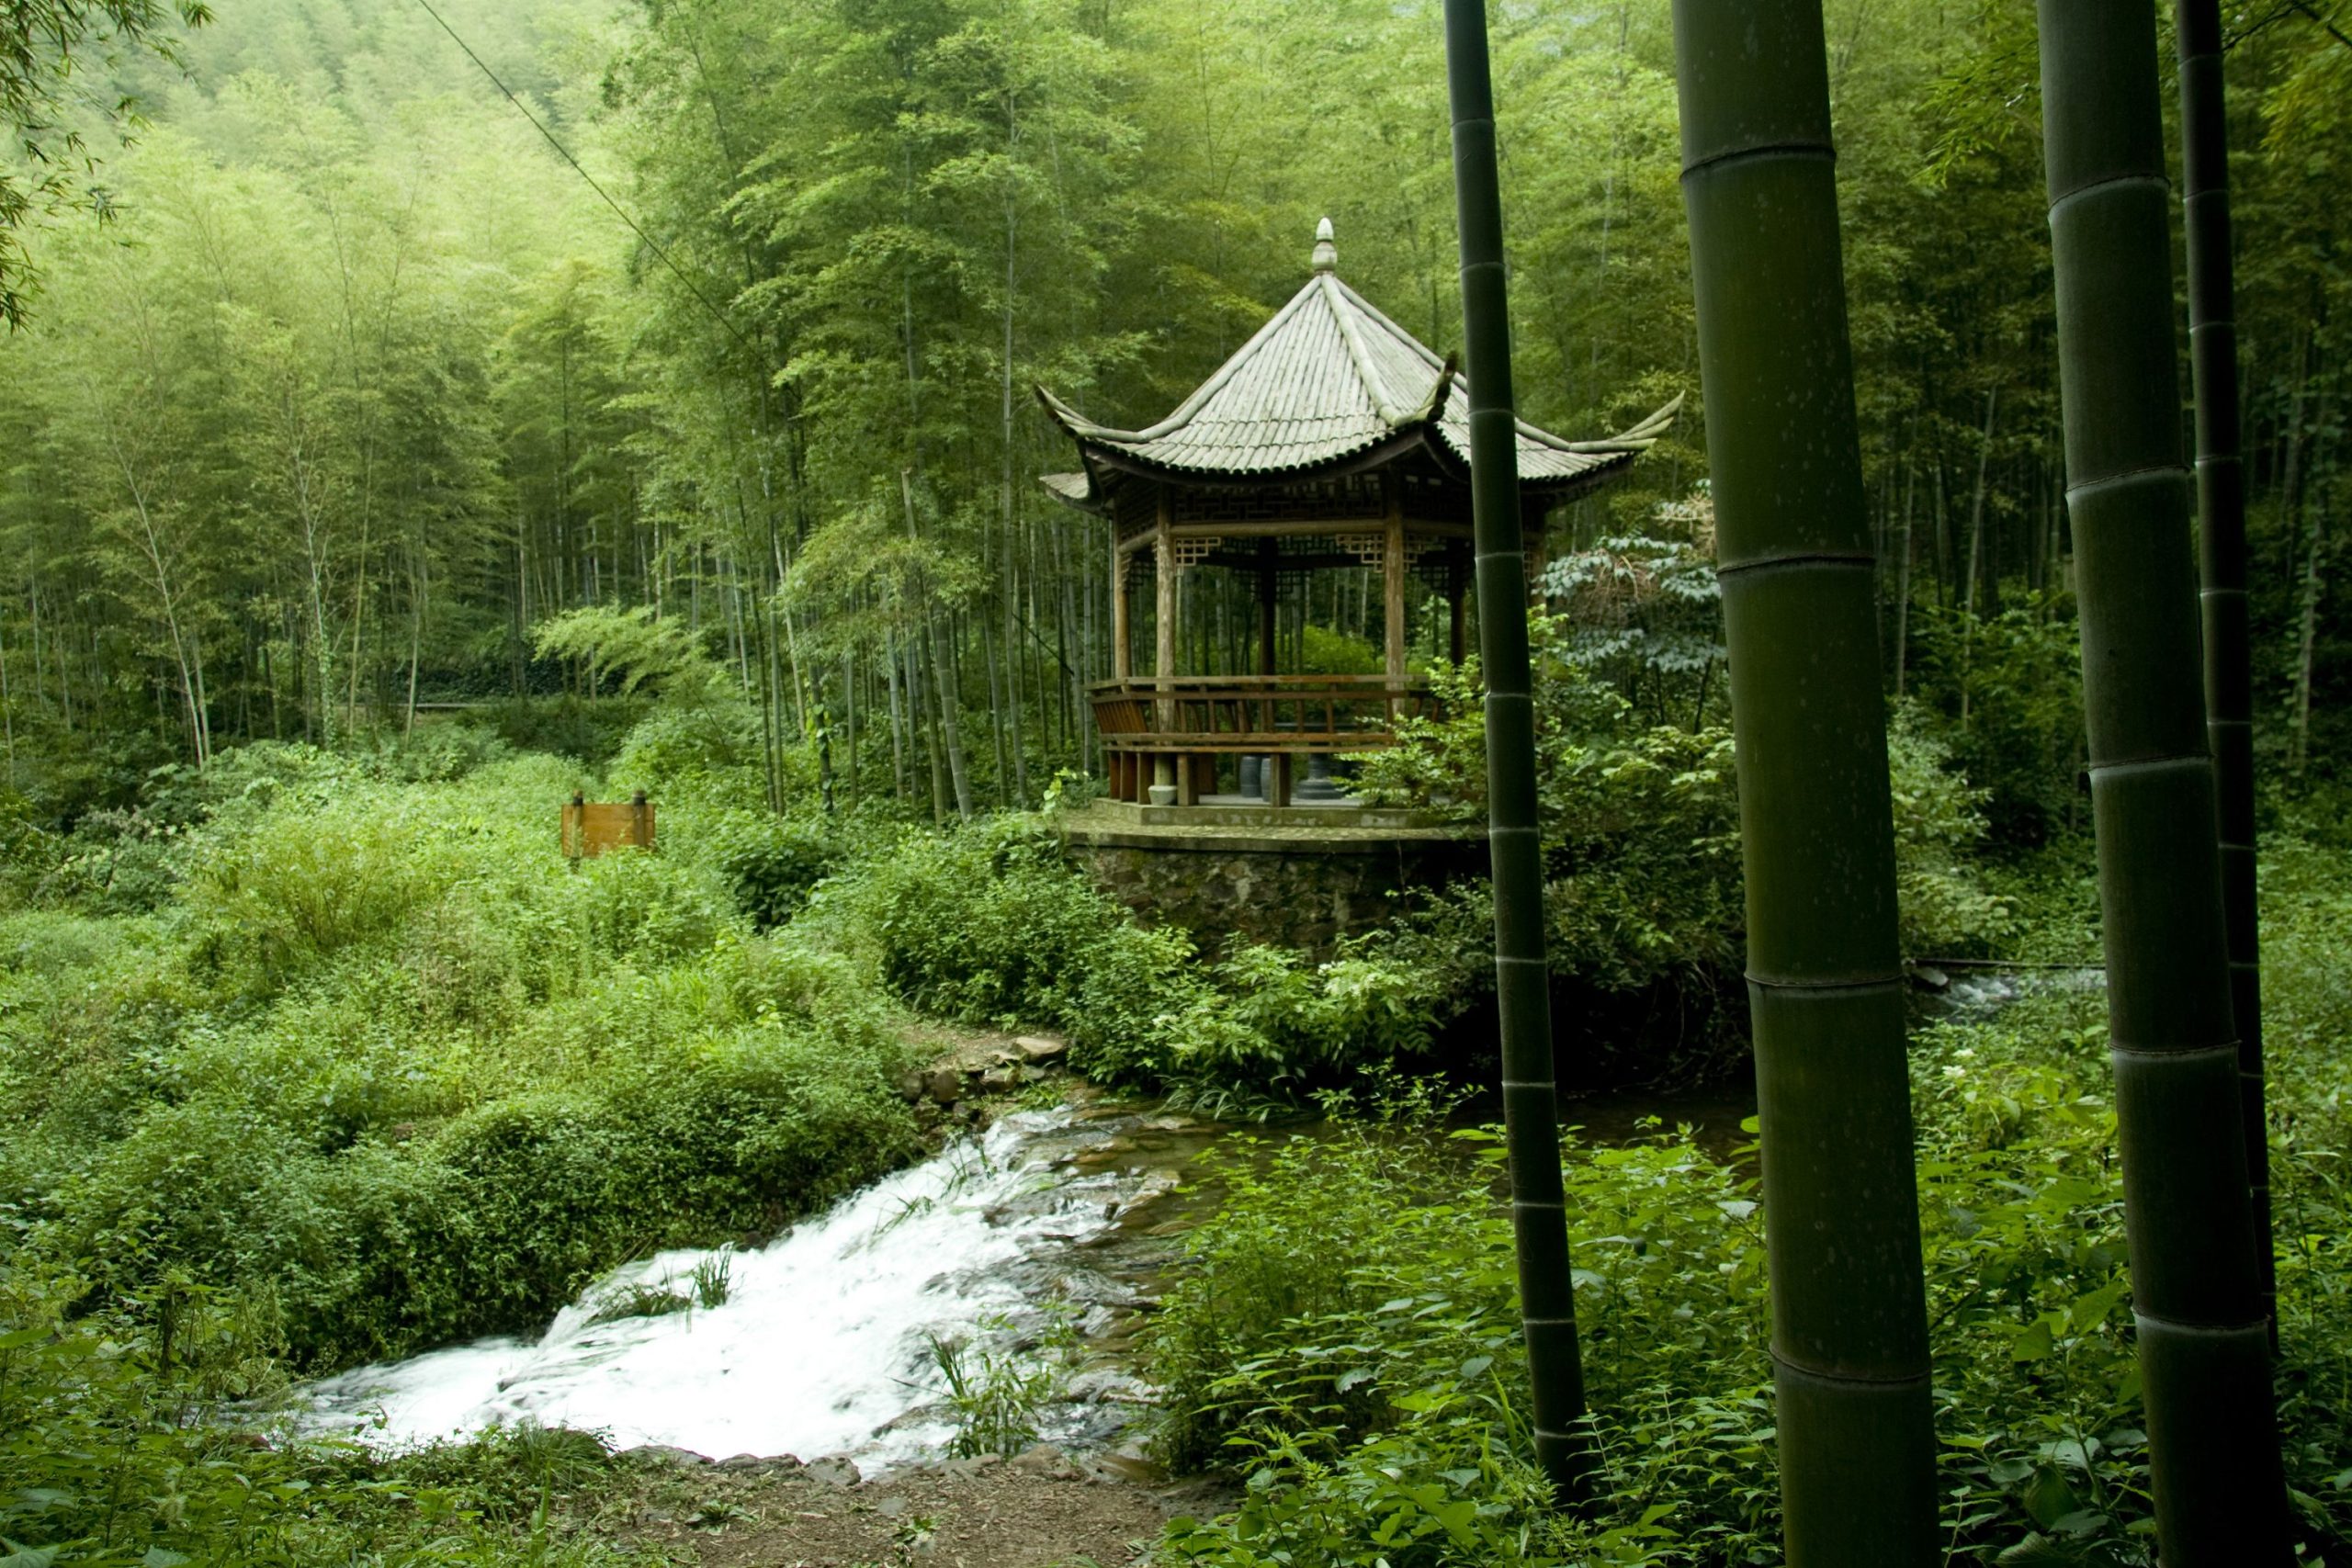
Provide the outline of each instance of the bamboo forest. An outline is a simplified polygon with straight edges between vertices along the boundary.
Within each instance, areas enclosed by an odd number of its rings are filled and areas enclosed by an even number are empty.
[[[2352,0],[17,0],[0,13],[0,1568],[2352,1568]]]

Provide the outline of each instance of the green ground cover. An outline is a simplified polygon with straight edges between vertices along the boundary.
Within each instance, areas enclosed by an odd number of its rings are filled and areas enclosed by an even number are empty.
[[[293,1378],[491,1332],[534,1332],[597,1273],[654,1247],[760,1237],[919,1152],[924,1129],[899,1092],[909,1015],[1067,1031],[1077,1065],[1098,1079],[1260,1118],[1313,1106],[1351,1108],[1361,1137],[1290,1144],[1261,1176],[1238,1159],[1149,1348],[1166,1460],[1247,1483],[1237,1516],[1179,1527],[1168,1553],[1213,1564],[1778,1562],[1760,1226],[1751,1168],[1676,1133],[1569,1158],[1600,1496],[1582,1517],[1546,1511],[1524,1453],[1510,1254],[1486,1142],[1442,1143],[1435,1067],[1476,1081],[1476,895],[1442,899],[1319,964],[1266,947],[1204,955],[1182,934],[1142,929],[1066,869],[1047,819],[1006,816],[944,833],[874,817],[763,813],[746,713],[712,703],[651,709],[595,767],[460,727],[385,752],[252,746],[59,834],[17,814],[8,844],[0,967],[0,1535],[44,1562],[598,1562],[617,1551],[566,1497],[595,1491],[595,1446],[524,1432],[387,1461],[334,1447],[255,1441]],[[2050,988],[1986,1022],[1923,1027],[1914,1057],[1952,1540],[1960,1561],[2143,1564],[2150,1551],[2097,993]],[[2307,804],[2273,833],[2265,863],[2289,1433],[2300,1510],[2324,1551],[2351,1517],[2342,1172],[2346,1108],[2326,1066],[2352,1016],[2332,942],[2348,910],[2341,825]],[[1721,958],[1736,953],[1736,856],[1714,853],[1731,803],[1717,736],[1640,728],[1612,708],[1547,759],[1566,831],[1548,850],[1562,986],[1588,998],[1679,985],[1726,1031]],[[1980,803],[1927,734],[1897,729],[1914,942],[2073,958],[2097,948],[2077,843],[1985,858]],[[664,849],[564,866],[552,808],[573,790],[654,792]],[[1640,865],[1680,852],[1677,879],[1645,886]],[[1688,1073],[1720,1043],[1662,1063]]]
[[[1157,1326],[1151,1369],[1168,1393],[1158,1437],[1171,1463],[1226,1471],[1246,1485],[1238,1513],[1171,1531],[1173,1559],[1226,1568],[1290,1565],[1487,1563],[1728,1564],[1781,1562],[1760,1211],[1749,1149],[1718,1159],[1674,1127],[1628,1147],[1572,1149],[1566,1167],[1597,1478],[1589,1510],[1550,1510],[1528,1439],[1508,1219],[1497,1204],[1496,1130],[1475,1134],[1475,1161],[1432,1157],[1429,1142],[1374,1119],[1351,1140],[1289,1145],[1261,1178],[1237,1163],[1231,1200],[1189,1243],[1193,1264]],[[2056,983],[1985,1021],[1928,1022],[1913,1032],[1912,1067],[1947,1527],[1953,1562],[2120,1568],[2154,1562],[2154,1538],[2132,1339],[2101,995]],[[2282,1348],[2278,1375],[2290,1477],[2308,1562],[2352,1561],[2352,1297],[2346,1294],[2346,1104],[2336,1061],[2352,1013],[2338,934],[2348,910],[2342,845],[2282,832],[2267,847],[2265,921]]]

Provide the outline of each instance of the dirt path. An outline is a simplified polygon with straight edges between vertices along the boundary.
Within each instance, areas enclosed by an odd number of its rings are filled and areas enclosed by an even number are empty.
[[[1169,1516],[1211,1506],[1209,1500],[1139,1484],[1099,1459],[1070,1459],[1042,1446],[1009,1461],[987,1455],[863,1482],[847,1461],[741,1459],[715,1464],[672,1450],[639,1450],[642,1486],[618,1508],[605,1533],[621,1541],[660,1548],[677,1560],[716,1568],[1046,1568],[1072,1563],[1124,1568],[1155,1541]]]

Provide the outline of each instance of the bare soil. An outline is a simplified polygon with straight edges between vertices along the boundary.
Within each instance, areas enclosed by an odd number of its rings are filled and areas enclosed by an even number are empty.
[[[639,1462],[630,1496],[605,1498],[600,1532],[614,1540],[707,1568],[1057,1568],[1057,1564],[1125,1568],[1153,1545],[1170,1516],[1214,1508],[1207,1496],[1143,1484],[1098,1458],[1070,1459],[1042,1446],[1009,1461],[987,1455],[862,1482],[841,1461],[741,1458],[717,1464],[657,1454]]]

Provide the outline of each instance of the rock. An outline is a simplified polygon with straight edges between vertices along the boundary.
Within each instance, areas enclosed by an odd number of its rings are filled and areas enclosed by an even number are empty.
[[[1046,1068],[1035,1066],[1025,1066],[1017,1069],[1016,1074],[1018,1081],[1025,1085],[1042,1081],[1051,1076]]]
[[[710,1462],[707,1456],[684,1449],[668,1445],[649,1444],[634,1447],[622,1451],[617,1457],[651,1464],[666,1465],[680,1468],[698,1467]]]
[[[861,1478],[858,1467],[845,1456],[824,1456],[809,1462],[804,1468],[804,1472],[809,1479],[836,1487],[855,1486]]]
[[[1068,1051],[1067,1043],[1056,1038],[1039,1035],[1024,1035],[1015,1038],[1014,1047],[1031,1064],[1042,1064],[1063,1056]]]
[[[884,1517],[895,1518],[905,1513],[909,1506],[906,1497],[896,1495],[881,1498],[876,1506],[876,1511]]]
[[[763,1456],[742,1452],[718,1462],[718,1468],[724,1471],[765,1472],[796,1471],[801,1468],[800,1461],[793,1455]]]
[[[1012,1089],[1016,1078],[1013,1070],[1008,1067],[991,1067],[982,1074],[979,1080],[982,1089],[992,1092]]]
[[[943,1106],[951,1105],[961,1098],[963,1090],[962,1074],[952,1066],[933,1068],[924,1080],[924,1090],[933,1101]]]
[[[901,1070],[897,1076],[896,1086],[900,1098],[910,1103],[917,1102],[923,1098],[927,1088],[925,1075],[915,1068],[910,1067]]]
[[[1078,1478],[1080,1473],[1058,1450],[1049,1445],[1038,1444],[1009,1461],[1011,1468],[1027,1473],[1053,1479],[1069,1480]]]

